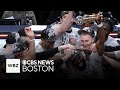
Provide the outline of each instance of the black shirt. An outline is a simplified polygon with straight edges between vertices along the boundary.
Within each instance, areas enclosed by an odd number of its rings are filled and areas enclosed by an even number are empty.
[[[53,56],[60,51],[58,51],[58,46],[57,48],[49,49],[46,51],[41,52],[37,53],[36,52],[36,56],[35,60],[41,60],[48,59]]]
[[[105,52],[110,52],[120,50],[120,46],[110,47],[112,46],[105,46]]]

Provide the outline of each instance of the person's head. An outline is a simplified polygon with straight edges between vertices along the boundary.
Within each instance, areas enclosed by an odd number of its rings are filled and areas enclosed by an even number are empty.
[[[68,61],[71,61],[70,65],[71,63],[76,69],[81,70],[85,69],[86,65],[85,59],[82,54],[81,51],[75,50],[74,50],[72,54],[69,58]]]
[[[67,16],[69,12],[70,11],[61,11],[60,20],[60,22],[64,22],[63,21]],[[73,17],[76,17],[76,14],[74,12]]]
[[[113,30],[114,23],[111,19],[107,18],[104,18],[103,22],[103,26],[105,31],[106,37],[107,38],[111,31],[112,33]]]
[[[13,53],[15,57],[16,58],[20,58],[21,59],[27,57],[29,54],[28,49],[29,51],[29,44],[26,39],[28,38],[25,37],[20,37],[16,43],[14,43],[13,48]]]
[[[55,40],[55,38],[49,38],[48,34],[51,28],[49,26],[41,32],[41,35],[42,45],[44,45],[44,48],[48,49],[53,48]]]
[[[6,39],[6,43],[9,44],[14,44],[17,40],[19,38],[19,34],[15,32],[10,32],[7,37]]]
[[[89,49],[90,47],[94,42],[94,36],[95,34],[93,30],[88,30],[90,29],[86,30],[79,30],[78,32],[80,36],[81,44],[83,47]]]
[[[19,37],[20,37],[18,33],[14,32],[10,32],[9,34],[8,32],[8,35],[6,39],[6,45],[3,47],[6,48],[6,46],[11,44],[11,45],[15,43]]]

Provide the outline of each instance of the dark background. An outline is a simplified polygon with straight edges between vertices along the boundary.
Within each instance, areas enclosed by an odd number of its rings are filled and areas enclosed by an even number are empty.
[[[74,11],[84,11],[86,13],[91,13],[95,12],[102,11],[106,12],[111,11],[114,17],[118,19],[119,23],[120,21],[120,12],[119,8],[120,8],[119,0],[41,0],[41,1],[39,0],[26,2],[21,0],[17,0],[19,1],[14,3],[10,0],[10,1],[8,0],[7,3],[8,3],[6,6],[6,0],[2,0],[2,2],[0,9],[1,9],[0,12],[0,17],[1,17],[4,11],[10,11],[15,10],[15,11],[19,10],[32,11],[30,10],[34,11],[37,19],[38,24],[45,24],[50,22],[47,20],[53,21],[51,22],[55,21],[60,14],[60,11],[67,11],[65,10],[70,11],[70,10]],[[2,6],[3,3],[4,6]]]
[[[60,10],[58,11],[41,11],[37,10],[39,11],[34,11],[35,14],[37,19],[38,25],[41,25],[53,23],[55,21],[60,19],[58,18],[60,15]],[[104,12],[106,12],[111,11],[113,16],[118,19],[119,23],[120,21],[120,11],[116,10],[104,10]],[[82,11],[86,12],[84,13],[89,13],[90,14],[95,12],[95,13],[99,11],[100,10],[93,10],[95,9],[91,10],[86,10],[88,9]],[[0,11],[0,18],[1,18],[4,11]],[[75,12],[78,14],[78,11]]]

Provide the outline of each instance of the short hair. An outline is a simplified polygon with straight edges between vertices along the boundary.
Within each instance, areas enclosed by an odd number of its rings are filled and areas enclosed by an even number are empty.
[[[20,28],[18,32],[21,38],[22,35],[23,36],[27,36],[24,29],[25,29],[25,27],[21,27],[23,28]]]
[[[113,20],[112,20],[108,18],[104,18],[103,22],[109,24],[110,26],[110,31],[113,31],[113,26],[115,25]]]
[[[10,32],[7,37],[6,39],[6,43],[9,44],[14,44],[16,41],[15,33],[14,32]]]
[[[41,39],[43,39],[49,41],[55,41],[56,39],[57,38],[49,37],[48,33],[49,35],[49,33],[52,29],[50,25],[49,25],[45,28],[47,29],[44,29],[41,33]]]
[[[61,11],[60,19],[61,18],[64,16],[64,15],[69,13],[69,11]],[[72,14],[75,16],[73,17],[76,17],[76,13]]]
[[[31,25],[25,25],[25,26],[20,28],[18,31],[18,32],[21,38],[22,35],[23,36],[27,36],[25,32],[25,27],[29,27]]]

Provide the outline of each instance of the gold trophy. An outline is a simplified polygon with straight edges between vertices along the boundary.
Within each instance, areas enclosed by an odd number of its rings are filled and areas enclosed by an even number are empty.
[[[96,15],[84,15],[83,17],[79,18],[77,18],[76,23],[77,25],[81,25],[89,23],[93,23],[95,21],[96,17]]]
[[[103,17],[102,12],[98,12],[100,13],[89,15],[90,14],[86,15],[85,15],[81,17],[75,18],[77,19],[76,22],[77,25],[81,25],[94,23],[95,20],[100,17]]]

